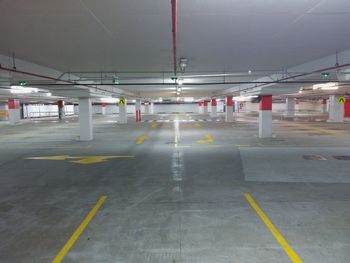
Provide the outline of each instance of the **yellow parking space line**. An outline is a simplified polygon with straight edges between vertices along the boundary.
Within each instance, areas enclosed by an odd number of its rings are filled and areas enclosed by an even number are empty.
[[[136,143],[136,144],[140,145],[138,144],[142,144],[147,137],[144,135],[143,135],[139,137]]]
[[[158,126],[158,124],[157,123],[153,123],[151,127],[153,128],[157,128]]]
[[[205,143],[210,143],[214,141],[212,136],[208,135],[206,135],[204,136],[208,139],[204,140],[199,140],[196,142],[202,144]]]
[[[75,161],[69,161],[73,163],[83,164],[87,164],[102,163],[112,159],[129,158],[133,158],[136,156],[75,156],[65,155],[62,155],[58,156],[49,156],[33,157],[29,157],[25,159],[34,160],[47,160],[58,161],[73,160]]]
[[[289,256],[290,260],[294,263],[302,263],[301,259],[299,257],[293,249],[284,238],[273,224],[254,200],[248,193],[243,194],[251,206],[259,216],[266,226],[270,231],[275,238],[282,247],[287,255]]]
[[[203,126],[199,123],[195,123],[195,126],[200,127],[201,127]]]
[[[53,260],[52,263],[60,263],[66,255],[77,240],[94,217],[102,205],[105,201],[107,197],[103,195],[104,196],[101,196],[96,204],[93,208],[85,218],[73,234],[64,246],[59,252]]]

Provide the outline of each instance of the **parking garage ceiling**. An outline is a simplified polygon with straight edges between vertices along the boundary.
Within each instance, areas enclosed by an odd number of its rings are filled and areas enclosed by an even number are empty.
[[[1,21],[0,26],[1,38],[0,53],[49,67],[64,72],[72,71],[85,72],[156,72],[158,81],[162,82],[161,72],[167,72],[170,77],[173,66],[172,53],[172,39],[171,2],[162,0],[125,1],[65,0],[51,2],[43,0],[32,1],[18,0],[2,0],[0,11]],[[262,74],[266,75],[349,49],[350,36],[347,32],[350,21],[350,2],[346,0],[300,0],[296,1],[262,0],[185,0],[178,2],[177,27],[177,58],[188,58],[187,72],[192,74],[232,72],[257,72],[259,76],[244,76],[235,80],[249,81],[257,78]],[[209,96],[221,89],[227,89],[233,85],[228,85],[218,88],[213,84],[205,87],[188,87],[188,95]],[[143,91],[152,97],[163,96],[167,87],[148,87],[122,87],[130,92],[139,94]]]

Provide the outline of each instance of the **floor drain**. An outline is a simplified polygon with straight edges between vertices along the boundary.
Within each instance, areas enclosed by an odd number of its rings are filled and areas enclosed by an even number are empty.
[[[305,155],[302,157],[306,160],[327,160],[326,158],[320,155]]]

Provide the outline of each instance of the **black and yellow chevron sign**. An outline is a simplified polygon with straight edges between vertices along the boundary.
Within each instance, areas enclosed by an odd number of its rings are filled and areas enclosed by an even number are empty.
[[[339,97],[338,102],[340,104],[345,104],[346,99],[343,97]]]

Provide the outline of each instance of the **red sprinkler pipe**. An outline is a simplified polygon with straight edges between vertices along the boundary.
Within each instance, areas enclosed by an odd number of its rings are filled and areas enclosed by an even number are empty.
[[[174,74],[176,77],[177,73],[177,45],[176,47],[177,41],[177,0],[171,0],[172,10],[172,27],[173,53],[173,60],[174,66],[173,64],[174,70]]]

